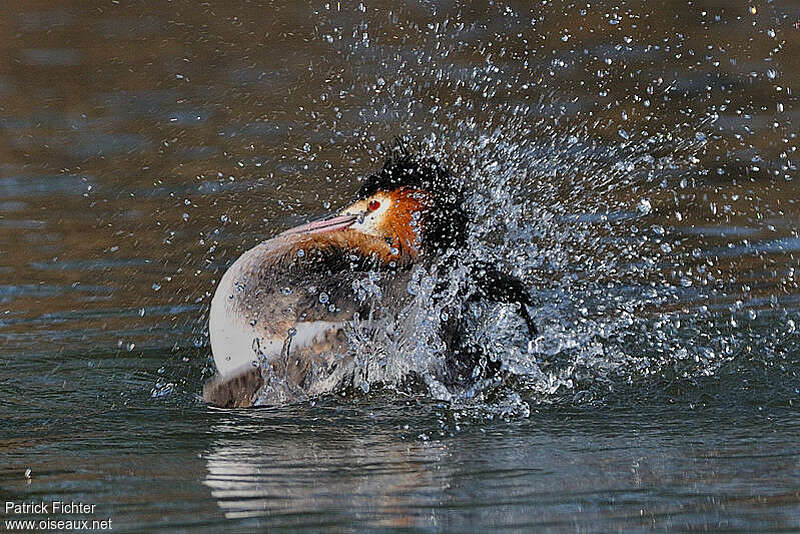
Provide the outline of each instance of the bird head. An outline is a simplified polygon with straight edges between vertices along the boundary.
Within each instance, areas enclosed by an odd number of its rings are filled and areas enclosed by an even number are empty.
[[[366,178],[360,188],[353,203],[345,208],[336,216],[309,223],[284,232],[286,236],[298,235],[335,234],[337,238],[350,236],[354,243],[358,238],[374,247],[388,247],[392,254],[415,260],[419,255],[440,253],[449,248],[457,248],[462,245],[466,232],[466,217],[462,204],[462,195],[452,176],[434,160],[404,154],[387,161],[379,172]]]

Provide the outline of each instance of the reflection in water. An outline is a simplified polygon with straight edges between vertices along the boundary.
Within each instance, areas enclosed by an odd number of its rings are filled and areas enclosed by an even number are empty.
[[[282,435],[280,440],[263,440],[263,425],[256,422],[251,426],[238,421],[231,425],[214,426],[213,431],[220,434],[253,434],[250,438],[234,437],[215,440],[206,458],[208,471],[205,484],[227,517],[233,519],[263,516],[278,524],[308,526],[344,512],[375,526],[409,527],[428,525],[434,518],[419,508],[418,501],[428,495],[441,494],[450,485],[440,463],[449,454],[444,444],[401,440],[395,433],[382,431],[360,435],[345,435],[334,438],[318,436],[306,429]]]
[[[284,414],[265,412],[231,417],[214,425],[215,438],[205,458],[208,472],[204,483],[228,520],[269,528],[310,528],[342,522],[363,527],[414,527],[463,531],[482,525],[520,529],[609,531],[649,528],[655,523],[690,529],[748,521],[752,525],[796,529],[800,497],[790,477],[775,474],[796,472],[796,448],[786,434],[797,422],[793,414],[776,428],[776,435],[757,444],[749,440],[746,429],[731,429],[712,441],[703,438],[709,427],[721,423],[722,413],[706,413],[712,424],[693,417],[695,428],[689,431],[667,412],[639,414],[599,421],[591,415],[572,414],[538,419],[535,426],[485,429],[485,423],[459,419],[456,437],[438,437],[441,431],[453,432],[455,427],[446,424],[420,441],[401,426],[391,429],[385,425],[409,417],[416,428],[425,427],[427,408],[412,415],[384,406],[371,415],[374,426],[340,425],[324,415],[310,425],[301,410],[290,415],[297,420],[289,424]],[[771,488],[755,499],[751,491],[765,484]],[[719,515],[718,506],[728,510],[726,520]],[[751,474],[747,481],[740,478],[743,471]],[[711,497],[724,487],[723,496]],[[763,472],[765,461],[773,466]],[[364,410],[354,412],[369,417]]]

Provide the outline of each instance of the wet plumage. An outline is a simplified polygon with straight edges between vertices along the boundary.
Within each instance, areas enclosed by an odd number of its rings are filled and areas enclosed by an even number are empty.
[[[383,306],[390,315],[404,308],[411,299],[407,289],[413,265],[433,265],[447,250],[465,247],[467,217],[459,184],[436,161],[405,154],[388,160],[381,170],[364,181],[353,203],[336,216],[290,229],[244,253],[223,275],[212,301],[209,327],[213,354],[219,374],[206,385],[204,395],[208,402],[222,406],[249,406],[255,403],[275,404],[333,391],[342,386],[352,372],[353,361],[347,356],[347,329],[354,319],[369,317],[375,310],[375,299],[365,297],[358,285],[373,278]],[[533,326],[525,306],[530,303],[522,283],[486,264],[473,266],[473,290],[469,298],[518,303],[530,330]],[[479,349],[466,346],[457,318],[442,322],[442,336],[449,349],[442,380],[451,384],[465,384],[481,356]],[[413,325],[406,325],[400,335],[413,335]]]

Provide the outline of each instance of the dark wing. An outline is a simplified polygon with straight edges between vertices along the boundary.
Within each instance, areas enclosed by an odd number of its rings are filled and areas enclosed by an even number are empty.
[[[524,319],[530,335],[534,336],[538,334],[538,330],[526,306],[532,306],[532,302],[526,286],[522,281],[511,275],[498,270],[494,266],[481,262],[473,267],[472,276],[476,283],[476,293],[471,296],[470,301],[484,299],[495,302],[504,303],[519,303],[519,315]]]

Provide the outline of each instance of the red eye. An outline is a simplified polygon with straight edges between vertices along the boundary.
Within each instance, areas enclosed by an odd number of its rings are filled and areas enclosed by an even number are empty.
[[[374,211],[378,209],[380,207],[381,203],[377,200],[371,200],[368,205],[368,210],[370,211]]]

